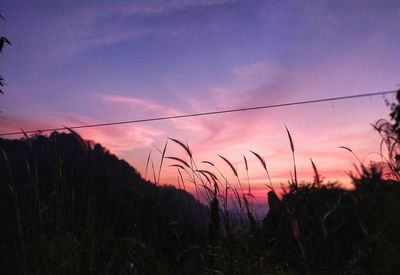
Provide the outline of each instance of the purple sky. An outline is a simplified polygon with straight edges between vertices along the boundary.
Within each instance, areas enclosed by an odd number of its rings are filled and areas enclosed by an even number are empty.
[[[6,95],[0,97],[0,132],[105,122],[226,109],[397,89],[400,82],[400,1],[241,1],[208,0],[200,1],[34,1],[4,0],[0,5],[0,12],[7,20],[0,23],[0,32],[12,42],[12,47],[6,47],[0,58],[0,72],[7,81]],[[224,166],[217,154],[225,155],[244,173],[243,154],[249,157],[255,187],[261,187],[265,179],[256,160],[249,155],[249,150],[255,150],[265,157],[275,183],[287,182],[292,165],[289,145],[284,125],[288,126],[294,138],[301,178],[306,181],[312,179],[312,169],[308,158],[313,157],[323,177],[346,181],[346,172],[351,169],[352,156],[336,147],[341,146],[351,147],[360,157],[379,150],[379,138],[369,124],[388,116],[389,111],[381,97],[361,99],[235,114],[105,128],[90,129],[79,131],[83,136],[100,142],[143,172],[146,156],[151,149],[156,163],[158,158],[156,147],[162,147],[168,136],[189,142],[198,160],[210,160]],[[172,182],[176,175],[175,171],[165,168],[163,181]],[[170,146],[167,155],[184,156],[176,146]],[[377,156],[369,154],[365,161]]]

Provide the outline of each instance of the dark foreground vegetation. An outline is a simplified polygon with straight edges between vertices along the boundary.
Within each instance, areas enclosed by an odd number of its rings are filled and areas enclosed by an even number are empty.
[[[358,162],[356,173],[352,175],[354,190],[340,189],[336,184],[322,183],[316,165],[311,161],[315,174],[313,183],[299,183],[294,161],[293,177],[281,195],[271,184],[266,163],[256,152],[252,152],[265,170],[269,209],[268,214],[259,221],[254,215],[252,189],[239,180],[238,172],[227,158],[221,157],[231,169],[237,180],[231,182],[209,161],[202,162],[211,168],[200,171],[188,146],[176,140],[170,139],[186,151],[187,159],[165,156],[167,144],[161,154],[160,169],[151,168],[155,183],[144,180],[135,169],[108,152],[100,145],[87,142],[74,133],[53,133],[48,137],[37,135],[18,140],[0,140],[0,217],[2,224],[0,228],[0,274],[392,274],[397,274],[400,269],[400,239],[399,126],[399,106],[392,106],[393,124],[380,120],[375,126],[388,150],[384,161],[366,166]],[[169,159],[177,170],[179,188],[159,185],[158,180],[163,161]],[[196,197],[184,191],[185,182],[194,184]],[[294,156],[294,145],[288,130],[291,148]],[[243,158],[248,172],[247,159]],[[206,205],[199,202],[200,197]]]

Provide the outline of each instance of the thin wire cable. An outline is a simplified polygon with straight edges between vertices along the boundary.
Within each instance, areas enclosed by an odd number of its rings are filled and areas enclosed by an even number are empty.
[[[379,96],[383,96],[388,94],[392,94],[397,92],[395,89],[390,91],[386,91],[369,93],[335,97],[301,101],[277,104],[248,107],[215,111],[187,114],[149,118],[133,120],[121,121],[104,123],[92,124],[74,126],[70,126],[67,128],[73,130],[78,129],[100,127],[118,125],[140,123],[146,122],[161,121],[165,120],[185,118],[194,117],[215,115],[238,112],[259,110],[264,109],[276,108],[299,105],[318,103],[330,101],[330,102],[334,101],[343,100],[353,99],[365,97]],[[27,131],[11,132],[5,133],[1,133],[0,136],[21,135],[36,133],[41,133],[46,132],[66,130],[67,127],[63,126],[65,127],[54,128],[40,129]]]

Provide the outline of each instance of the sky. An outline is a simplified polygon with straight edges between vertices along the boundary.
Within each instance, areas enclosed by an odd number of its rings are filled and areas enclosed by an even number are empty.
[[[241,1],[237,0],[137,1],[39,1],[5,0],[0,3],[0,13],[6,20],[0,22],[0,34],[11,40],[12,46],[6,46],[0,57],[0,73],[6,80],[5,95],[0,97],[0,133],[87,124],[139,119],[282,103],[398,89],[400,66],[400,1]],[[113,153],[126,160],[144,176],[147,156],[150,152],[156,168],[161,158],[160,151],[169,137],[188,143],[200,168],[211,168],[200,161],[206,160],[215,163],[231,181],[236,178],[218,154],[232,161],[240,176],[247,180],[243,156],[248,158],[251,185],[257,197],[264,201],[266,177],[259,162],[249,151],[253,150],[264,156],[274,184],[287,183],[294,167],[285,125],[289,128],[294,142],[299,179],[310,182],[313,176],[311,157],[325,181],[339,181],[349,186],[348,173],[356,160],[349,152],[337,147],[346,146],[367,164],[372,160],[379,160],[379,136],[370,125],[381,118],[387,118],[390,111],[382,96],[220,115],[78,130],[83,137],[101,143]],[[161,182],[176,184],[177,173],[167,160],[161,174]],[[182,148],[170,141],[165,155],[187,158]],[[394,96],[386,96],[387,100],[394,101]]]

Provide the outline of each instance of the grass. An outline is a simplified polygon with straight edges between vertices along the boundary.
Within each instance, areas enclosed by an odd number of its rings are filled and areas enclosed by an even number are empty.
[[[385,178],[378,166],[365,167],[359,162],[359,175],[353,175],[355,191],[340,190],[335,184],[323,183],[316,164],[310,159],[314,175],[313,182],[300,184],[298,180],[294,145],[291,133],[286,129],[293,160],[293,176],[281,199],[272,183],[265,159],[256,151],[249,151],[258,160],[266,174],[266,191],[268,195],[269,211],[265,218],[257,219],[253,209],[254,198],[251,187],[247,157],[243,156],[247,186],[241,181],[240,172],[226,156],[218,155],[233,174],[227,176],[213,163],[206,160],[198,162],[187,144],[170,137],[162,149],[157,149],[160,154],[159,167],[155,167],[152,154],[147,156],[145,176],[152,173],[153,183],[137,178],[137,185],[122,184],[126,178],[138,177],[130,168],[96,145],[89,144],[70,129],[71,135],[53,134],[51,138],[26,136],[24,141],[8,147],[8,152],[2,148],[1,178],[5,180],[9,190],[1,189],[4,202],[1,217],[14,230],[2,229],[3,247],[0,268],[2,274],[259,274],[304,274],[373,273],[382,269],[389,273],[399,267],[395,260],[398,255],[400,226],[396,218],[399,198],[397,151],[398,143],[386,134],[383,127],[376,127],[386,140],[392,162],[386,162],[391,178]],[[168,162],[176,170],[179,190],[162,187],[160,180],[163,168]],[[180,146],[186,157],[168,156],[168,141]],[[194,188],[196,200],[204,202],[206,207],[192,199],[183,191]],[[16,157],[15,147],[24,147],[25,157]],[[46,144],[46,150],[38,149],[39,144]],[[342,147],[353,154],[350,148]]]

